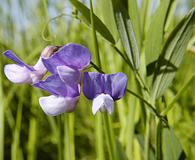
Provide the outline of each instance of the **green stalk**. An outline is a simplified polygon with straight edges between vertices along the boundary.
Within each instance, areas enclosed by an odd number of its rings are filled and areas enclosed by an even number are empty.
[[[1,141],[0,146],[0,154],[1,152],[0,156],[0,160],[3,160],[4,158],[4,102],[3,91],[2,82],[2,78],[1,78],[0,85],[0,103],[1,101],[0,106],[0,143]],[[1,75],[2,71],[0,74],[0,78],[1,76],[2,77]],[[1,69],[1,65],[0,63],[0,67]]]
[[[58,151],[58,160],[63,160],[62,149],[62,132],[61,134],[62,130],[62,123],[61,116],[60,114],[57,118],[58,128],[58,141],[57,145]]]
[[[146,126],[145,136],[144,141],[145,139],[144,144],[144,156],[145,160],[149,160],[149,152],[150,138],[150,127],[151,117],[151,113],[147,111]]]
[[[112,160],[116,160],[116,156],[115,145],[114,133],[113,133],[111,120],[108,112],[104,112],[106,113],[103,113],[103,117],[104,121],[105,132],[107,143],[109,155],[109,159]]]
[[[36,160],[36,147],[37,131],[38,131],[37,128],[37,122],[36,118],[31,118],[30,121],[29,133],[28,136],[29,134],[28,145],[28,152],[27,159],[30,160]]]
[[[96,58],[97,63],[100,68],[101,68],[101,63],[99,51],[98,43],[95,27],[94,22],[93,9],[92,0],[90,0],[90,18],[91,22],[92,32],[93,37],[94,45],[95,50],[94,50]]]
[[[126,146],[126,153],[129,160],[130,160],[134,159],[133,155],[133,151],[134,137],[135,121],[134,123],[135,119],[136,105],[138,101],[136,101],[136,98],[132,96],[132,97],[128,98],[131,99],[128,104],[129,104],[129,111],[128,109],[129,113],[127,119],[126,125],[127,131],[127,136],[126,136],[128,140],[126,144],[127,148]],[[135,79],[136,78],[132,77],[130,79],[130,83],[131,83],[133,88],[136,90],[137,90]]]
[[[176,95],[169,105],[167,107],[161,114],[163,116],[164,116],[175,106],[173,104],[179,99],[181,95],[187,88],[194,80],[195,78],[195,73],[187,82]]]
[[[74,138],[74,114],[72,113],[68,113],[70,114],[65,114],[64,117],[64,160],[75,160],[75,153]]]
[[[23,102],[23,92],[24,88],[23,87],[18,97],[20,98],[19,100],[18,109],[17,107],[16,123],[13,136],[14,136],[13,138],[13,142],[11,146],[11,160],[17,160],[21,158],[20,155],[20,145],[19,147],[20,141],[20,134],[22,119]]]
[[[95,119],[95,131],[96,135],[95,133],[96,139],[96,147],[97,159],[100,160],[104,160],[104,153],[103,136],[102,119],[102,118],[101,114],[96,114]],[[101,70],[101,64],[99,51],[98,42],[96,34],[96,32],[94,24],[93,9],[92,0],[90,0],[90,17],[92,29],[92,32],[94,45],[95,51],[94,49],[96,61],[98,65],[98,66]]]
[[[37,156],[36,148],[37,140],[36,142],[37,138],[38,126],[37,120],[35,116],[32,116],[30,119],[28,138],[28,152],[27,159],[30,160],[35,160],[37,159],[36,154]],[[32,91],[32,98],[31,103],[32,101],[31,105],[32,103],[31,110],[32,114],[34,114],[34,110],[36,110],[37,104],[36,102],[37,98],[36,93],[33,93]]]
[[[157,135],[156,140],[157,138],[156,145],[156,160],[162,160],[163,159],[162,155],[163,157],[162,150],[162,132],[163,128],[162,121],[160,120],[158,121],[157,130]]]

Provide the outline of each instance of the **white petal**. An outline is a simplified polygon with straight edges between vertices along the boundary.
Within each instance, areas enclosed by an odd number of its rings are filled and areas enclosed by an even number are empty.
[[[51,95],[51,96],[44,97],[40,97],[39,100],[39,102],[44,112],[48,115],[55,116],[65,112],[70,112],[74,111],[75,108],[79,98],[79,96],[74,98],[68,97],[64,97]]]
[[[14,83],[30,83],[32,82],[30,73],[32,72],[30,71],[24,66],[23,67],[15,64],[9,64],[4,67],[4,72],[7,78]]]
[[[98,110],[103,111],[107,110],[109,113],[110,114],[112,114],[113,110],[113,106],[114,102],[113,98],[108,94],[101,94],[99,95],[95,98],[93,99],[92,108],[92,113],[95,115]]]
[[[40,57],[36,64],[33,66],[34,69],[39,72],[39,74],[43,75],[44,76],[47,71],[47,70],[42,61],[42,58]]]

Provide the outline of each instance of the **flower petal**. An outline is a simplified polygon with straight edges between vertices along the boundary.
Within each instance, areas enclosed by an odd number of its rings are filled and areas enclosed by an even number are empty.
[[[64,97],[51,95],[51,96],[44,97],[40,97],[39,100],[40,106],[41,106],[43,110],[47,115],[54,116],[61,114],[65,112],[71,112],[75,110],[77,102],[78,102],[79,98],[79,96],[73,98],[69,97]]]
[[[68,84],[78,84],[80,81],[80,71],[77,70],[69,67],[67,66],[58,66],[57,69],[58,74],[63,81]]]
[[[114,101],[110,95],[106,94],[101,94],[99,95],[95,98],[93,99],[92,108],[92,113],[95,115],[98,110],[103,111],[108,111],[110,115],[111,115],[113,111],[113,107]]]
[[[70,84],[70,85],[65,83],[60,79],[59,75],[56,74],[54,75],[49,76],[46,80],[42,81],[40,81],[37,83],[33,84],[33,86],[40,88],[54,95],[56,95],[66,97],[66,96],[71,97],[75,97],[79,95],[80,95],[79,85],[77,84]]]
[[[98,95],[104,92],[104,80],[101,73],[93,72],[86,72],[84,73],[83,84],[83,91],[85,96],[89,99],[93,99]]]
[[[42,59],[44,64],[48,70],[52,73],[57,73],[56,68],[58,67],[56,66],[61,66],[63,65],[68,66],[75,69],[81,69],[81,70],[85,68],[89,65],[91,59],[91,55],[88,49],[85,47],[84,46],[72,43],[68,43],[70,44],[65,45],[62,47],[50,57],[48,58],[44,58]]]
[[[10,50],[8,50],[4,52],[3,55],[15,62],[19,64],[20,66],[24,66],[30,70],[33,71],[35,71],[33,67],[30,66],[25,63],[19,58]]]
[[[104,93],[111,95],[111,97],[115,100],[117,100],[124,96],[126,89],[128,79],[126,75],[125,74],[120,72],[121,73],[111,74],[106,74],[104,75],[105,79],[105,85],[104,83],[105,88],[104,89]]]
[[[9,65],[5,65],[4,70],[4,72],[6,76],[11,82],[16,83],[32,83],[31,75],[31,71],[29,71],[29,69],[24,66],[20,66],[15,64],[7,64]]]

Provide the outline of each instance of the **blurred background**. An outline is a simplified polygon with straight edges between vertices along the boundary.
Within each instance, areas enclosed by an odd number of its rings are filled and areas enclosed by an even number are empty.
[[[77,12],[74,7],[66,0],[0,0],[0,54],[9,49],[14,51],[19,57],[30,65],[34,65],[43,49],[48,45],[60,45],[72,42],[78,43],[87,46],[93,55],[93,48],[91,30],[86,24],[70,15]],[[45,160],[56,159],[57,155],[58,131],[57,121],[56,117],[49,117],[44,114],[38,103],[38,97],[48,94],[27,85],[21,85],[13,84],[7,80],[3,72],[4,65],[12,62],[1,55],[0,60],[0,154],[0,158],[4,155],[4,159],[34,159]],[[169,114],[169,120],[182,146],[190,159],[195,158],[195,82],[192,83],[185,93],[183,93],[176,106]],[[96,159],[95,146],[94,118],[91,112],[91,102],[87,100],[81,95],[80,101],[74,115],[75,154],[77,159],[86,160]],[[140,104],[136,104],[138,106],[134,112],[135,114],[132,119],[132,110],[131,106],[133,97],[126,95],[123,99],[117,102],[115,106],[115,111],[112,117],[113,125],[115,133],[125,150],[129,131],[128,122],[133,119],[134,121],[133,133],[137,136],[143,132],[143,112]],[[182,65],[177,73],[173,83],[170,88],[166,92],[167,99],[172,98],[195,71],[195,37],[189,44]],[[101,58],[104,70],[108,73],[112,73],[121,71],[131,76],[131,71],[126,67],[121,58],[115,52],[105,40],[98,36]],[[190,9],[195,6],[194,0],[177,0],[174,16],[173,26],[175,26]],[[102,4],[103,0],[94,1],[94,9],[97,16],[105,22],[102,15],[106,12],[101,11],[100,3]],[[134,150],[133,154],[135,159],[143,159],[139,154],[142,150],[136,137],[134,140]],[[153,0],[151,10],[151,17],[160,2],[157,0]],[[143,2],[138,0],[138,4],[140,11]],[[81,1],[89,7],[89,1]],[[131,89],[131,84],[128,84]]]

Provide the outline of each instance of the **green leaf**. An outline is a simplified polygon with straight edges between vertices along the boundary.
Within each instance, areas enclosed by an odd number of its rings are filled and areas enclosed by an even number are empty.
[[[138,46],[136,40],[135,34],[134,32],[132,23],[128,14],[128,13],[127,9],[123,3],[118,0],[112,0],[112,4],[114,12],[115,19],[116,23],[123,46],[127,55],[134,70],[138,70],[139,68],[139,51]]]
[[[109,30],[101,20],[94,14],[93,16],[95,28],[100,34],[100,35],[113,44],[115,44],[115,41],[110,31]],[[91,24],[90,17],[90,11],[87,7],[77,0],[69,0],[74,7],[80,12],[82,16],[81,19],[83,19],[86,24],[89,25]]]
[[[141,30],[140,26],[141,26],[140,22],[140,18],[137,2],[137,0],[128,0],[128,11],[130,18],[132,22],[133,27],[135,34],[139,50],[141,49]]]
[[[119,38],[119,37],[117,29],[115,22],[113,9],[112,4],[110,0],[99,0],[95,2],[97,10],[98,16],[99,14],[101,19],[101,16],[104,23],[109,29],[115,40],[116,42]]]
[[[164,128],[163,131],[163,157],[164,155],[163,159],[166,160],[178,160],[182,154],[186,155],[183,152],[183,151],[182,147],[179,141],[175,135],[173,130],[172,129]]]
[[[164,30],[165,22],[168,12],[167,14],[170,4],[171,4],[170,0],[161,0],[160,6],[159,6],[154,14],[150,25],[149,28],[148,32],[146,36],[145,48],[146,58],[146,63],[147,65],[153,62],[158,59],[159,56],[162,48],[163,42]]]
[[[166,42],[164,46],[161,54],[158,59],[157,66],[157,67],[154,74],[152,90],[152,98],[153,100],[158,98],[163,94],[166,89],[171,83],[180,64],[183,58],[183,56],[186,50],[186,48],[192,34],[193,22],[194,24],[195,16],[195,8],[190,11],[190,13],[186,15],[183,19],[177,26],[170,35]]]

